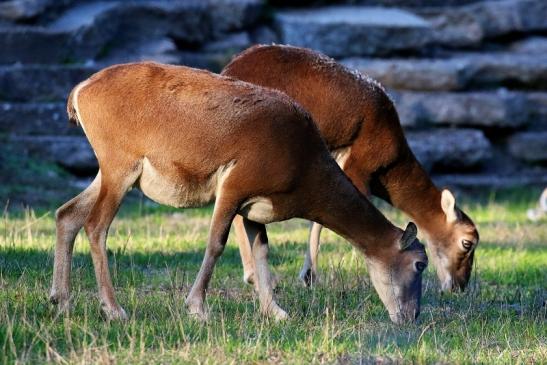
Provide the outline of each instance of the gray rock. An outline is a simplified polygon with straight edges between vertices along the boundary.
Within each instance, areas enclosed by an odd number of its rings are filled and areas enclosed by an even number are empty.
[[[88,3],[80,4],[66,11],[48,26],[51,30],[64,32],[77,30],[84,27],[92,26],[98,18],[109,10],[119,5],[115,2],[94,2]]]
[[[263,8],[263,2],[260,0],[209,0],[204,2],[208,4],[206,12],[210,18],[211,29],[213,30],[213,36],[216,38],[221,35],[250,27],[256,24],[260,18]]]
[[[213,53],[193,52],[177,52],[176,56],[177,58],[177,64],[179,64],[191,67],[205,69],[215,72],[219,73],[223,68],[231,59],[233,54],[230,52],[217,52]]]
[[[204,1],[192,0],[188,1],[97,2],[80,3],[66,11],[55,21],[44,28],[34,27],[5,27],[0,30],[0,48],[11,50],[0,54],[0,63],[57,63],[80,62],[107,57],[111,49],[124,50],[130,52],[143,43],[167,37],[173,38],[180,47],[196,47],[234,31],[254,25],[259,18],[262,7],[260,0],[210,0]]]
[[[535,131],[533,132],[522,132],[511,136],[508,142],[509,151],[514,156],[524,161],[534,163],[543,162],[547,162],[547,131]]]
[[[55,0],[12,0],[10,1],[6,1],[0,2],[0,18],[12,20],[24,20],[36,17],[45,11],[49,7],[55,3]]]
[[[528,101],[529,109],[531,117],[531,123],[530,127],[537,129],[547,129],[547,92],[532,92],[526,94]]]
[[[0,67],[0,100],[19,101],[43,101],[66,100],[69,92],[78,82],[82,81],[98,70],[98,67],[90,66],[40,65],[18,65],[14,66],[6,66]]]
[[[375,79],[387,87],[397,89],[430,91],[437,90],[458,90],[463,88],[465,84],[464,75],[465,71],[468,66],[467,62],[460,60],[434,59],[419,59],[415,58],[407,59],[383,59],[361,58],[348,58],[340,62],[349,68],[354,69]]]
[[[402,92],[398,93],[392,92],[402,125],[408,127],[426,125],[472,126],[493,128],[520,128],[531,121],[530,105],[525,93],[500,91],[498,92],[440,93]]]
[[[547,54],[533,55],[535,56],[504,53],[493,53],[489,54],[461,55],[458,57],[466,58],[469,65],[466,77],[467,79],[466,87],[473,88],[478,86],[483,87],[502,86],[524,88],[534,88],[543,89],[547,88]]]
[[[547,54],[547,37],[533,36],[514,42],[513,42],[509,48],[510,51],[515,52],[528,54],[532,54],[543,55]]]
[[[542,89],[547,88],[547,53],[531,56],[527,54],[509,53],[461,53],[445,59],[375,59],[353,58],[342,60],[342,63],[350,68],[355,69],[376,79],[388,87],[398,89],[429,91],[438,90],[460,90],[506,86],[533,89]]]
[[[433,13],[426,17],[435,28],[435,43],[450,47],[475,46],[479,44],[485,39],[492,38],[514,33],[542,31],[547,29],[547,3],[543,0],[503,0],[499,1],[486,1],[460,7],[449,7]]]
[[[61,63],[69,61],[72,53],[72,51],[68,48],[70,44],[70,37],[67,33],[53,31],[40,27],[9,27],[7,28],[0,28],[0,59],[0,64],[9,64],[18,62],[25,63]],[[8,49],[9,52],[3,51]]]
[[[167,37],[159,37],[161,38],[144,40],[130,49],[124,48],[116,48],[110,51],[107,57],[105,57],[101,60],[101,64],[111,64],[131,62],[142,61],[153,61],[161,63],[179,63],[179,58],[177,55],[177,48],[173,40]]]
[[[416,132],[408,132],[406,135],[409,145],[417,158],[424,167],[428,170],[439,168],[465,169],[478,166],[490,158],[492,154],[491,144],[480,130],[466,129],[437,129],[433,130]]]
[[[0,103],[0,133],[16,135],[82,135],[82,128],[77,128],[69,125],[67,120],[66,103],[5,103]]]
[[[71,171],[82,173],[96,172],[98,165],[94,153],[85,137],[69,136],[12,136],[8,142],[18,144],[26,150],[31,157],[36,157],[46,161],[54,162]]]
[[[460,6],[464,4],[472,3],[485,0],[357,0],[358,3],[361,4],[373,6],[396,6],[417,8],[426,7],[436,7],[440,6],[444,7],[449,6]],[[295,0],[289,2],[288,0],[289,4]]]
[[[239,52],[251,46],[252,44],[249,34],[246,32],[237,32],[239,33],[234,33],[215,41],[206,44],[199,50],[208,53],[222,52],[223,53],[234,53]]]
[[[431,32],[429,23],[422,18],[410,12],[398,9],[351,6],[334,6],[308,10],[299,10],[281,11],[276,16],[276,21],[283,43],[316,49],[333,57],[340,57],[364,55],[384,55],[396,52],[412,50],[417,51],[429,41]]]
[[[109,16],[110,12],[118,7],[117,3],[93,3],[89,4],[82,4],[70,9],[49,26],[45,27],[28,26],[24,27],[5,27],[0,30],[0,48],[9,49],[9,52],[0,52],[0,63],[6,64],[13,63],[44,64],[81,62],[98,57],[103,53],[107,45],[116,35],[118,28],[118,23]]]
[[[267,26],[258,26],[250,31],[250,35],[251,37],[252,43],[257,44],[271,44],[280,42],[278,35],[274,31],[274,30]]]

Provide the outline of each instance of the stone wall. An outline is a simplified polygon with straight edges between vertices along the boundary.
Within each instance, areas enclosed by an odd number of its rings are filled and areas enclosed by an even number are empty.
[[[387,88],[394,99],[411,146],[422,163],[435,174],[440,182],[452,185],[505,186],[519,184],[547,184],[547,2],[543,0],[455,1],[415,1],[381,0],[341,1],[332,6],[325,6],[325,1],[299,1],[300,5],[313,4],[306,7],[286,8],[287,1],[233,0],[138,1],[0,0],[0,137],[3,143],[29,157],[55,163],[76,176],[89,176],[97,168],[95,158],[81,130],[67,125],[65,99],[72,86],[108,64],[147,59],[220,71],[234,54],[256,43],[284,43],[317,49],[378,80]]]

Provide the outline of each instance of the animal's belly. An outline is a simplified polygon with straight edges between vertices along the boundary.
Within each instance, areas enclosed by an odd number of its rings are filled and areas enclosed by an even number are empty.
[[[331,155],[335,160],[342,170],[343,168],[344,170],[346,162],[348,158],[351,153],[351,146],[348,146],[331,151]]]
[[[148,159],[144,158],[143,162],[142,173],[138,182],[138,186],[145,195],[158,203],[175,207],[194,207],[204,205],[212,201],[215,197],[218,185],[225,171],[224,166],[220,168],[207,179],[197,182],[194,179],[174,178],[154,167]]]
[[[250,199],[243,203],[240,209],[239,214],[254,222],[265,224],[271,223],[279,220],[275,213],[274,208],[270,199],[263,197],[256,197]]]

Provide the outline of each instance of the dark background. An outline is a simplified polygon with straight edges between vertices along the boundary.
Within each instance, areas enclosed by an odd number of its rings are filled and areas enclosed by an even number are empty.
[[[97,70],[114,63],[142,60],[152,60],[220,71],[233,55],[256,43],[283,43],[314,48],[380,81],[393,97],[412,148],[439,184],[463,189],[539,185],[547,183],[547,0],[456,1],[424,0],[304,1],[217,0],[161,1],[0,0],[0,201],[16,206],[23,204],[51,204],[70,197],[97,169],[95,158],[80,128],[68,127],[64,102],[71,88]]]

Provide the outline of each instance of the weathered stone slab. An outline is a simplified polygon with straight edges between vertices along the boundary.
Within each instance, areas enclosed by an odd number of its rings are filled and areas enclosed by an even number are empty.
[[[125,47],[119,48],[113,48],[109,51],[107,56],[101,59],[100,64],[104,66],[121,63],[144,61],[153,61],[161,63],[178,64],[177,48],[173,40],[168,37],[159,37],[161,38],[143,40],[130,48]]]
[[[232,54],[224,52],[205,53],[201,52],[191,52],[181,51],[176,53],[177,62],[175,63],[191,67],[210,70],[210,71],[219,73],[223,68],[232,58]]]
[[[453,90],[476,89],[505,86],[532,89],[542,89],[547,88],[547,54],[539,54],[532,56],[528,54],[514,53],[467,53],[444,59],[375,59],[351,58],[340,61],[350,68],[355,69],[376,79],[386,86],[392,88],[399,89],[429,91],[438,90],[448,91]]]
[[[444,168],[465,169],[478,166],[490,158],[492,154],[491,144],[481,130],[465,129],[435,129],[433,130],[414,132],[407,132],[406,135],[409,145],[417,158],[424,167],[429,170],[436,168]]]
[[[393,9],[374,7],[348,6],[333,6],[315,9],[282,11],[276,15],[276,22],[281,34],[282,41],[287,44],[315,49],[334,57],[341,57],[363,55],[384,55],[402,51],[418,50],[430,40],[430,24],[422,18],[410,12],[398,9]]]
[[[0,133],[20,135],[78,135],[82,134],[81,128],[77,128],[68,124],[66,108],[66,103],[5,103],[0,103]]]
[[[61,63],[69,60],[71,52],[68,48],[70,41],[70,37],[66,33],[53,31],[40,27],[6,27],[0,29],[0,60],[0,64],[7,64],[19,62],[24,63]],[[8,49],[9,52],[3,51]]]
[[[532,113],[525,93],[500,91],[498,92],[438,93],[404,92],[395,92],[389,93],[393,96],[402,124],[408,127],[426,125],[473,126],[487,128],[519,128],[530,122],[532,118]]]
[[[0,63],[6,64],[18,62],[25,63],[64,63],[83,62],[107,57],[110,49],[132,50],[141,43],[168,36],[173,39],[183,48],[200,46],[207,41],[215,40],[224,35],[252,25],[259,19],[263,5],[260,0],[230,0],[220,1],[210,0],[204,1],[193,0],[189,1],[149,1],[127,2],[121,1],[80,3],[69,9],[47,27],[5,27],[0,30],[0,49],[9,49],[10,52],[0,52]]]
[[[435,28],[435,43],[450,47],[475,46],[481,43],[484,39],[493,38],[515,33],[543,31],[547,29],[547,2],[543,0],[503,0],[499,1],[486,1],[460,7],[448,7],[438,11],[430,12],[429,16],[423,14]]]
[[[69,170],[81,173],[97,171],[98,164],[92,149],[85,137],[69,136],[12,136],[9,142],[17,144],[26,150],[31,157],[36,157],[47,161],[54,162]]]
[[[47,26],[7,27],[0,29],[0,49],[9,49],[9,52],[0,52],[0,63],[6,64],[18,62],[22,63],[39,64],[66,63],[89,60],[98,56],[104,49],[107,43],[111,41],[115,35],[118,28],[118,22],[108,16],[112,10],[121,5],[116,2],[98,2],[87,4],[80,4],[68,10],[55,21]]]
[[[206,12],[209,16],[211,28],[213,31],[214,38],[218,38],[218,36],[239,30],[244,29],[253,25],[260,19],[263,8],[263,2],[260,0],[224,0],[222,1],[214,0],[205,1],[207,7]]]
[[[380,6],[393,7],[393,6],[400,7],[430,7],[462,5],[479,1],[484,1],[482,0],[356,0],[337,1],[339,2],[356,3],[369,6]],[[311,6],[328,2],[324,0],[270,0],[267,2],[275,6],[285,7],[306,6]]]
[[[32,19],[42,14],[47,9],[53,6],[65,5],[71,2],[70,0],[11,0],[9,1],[4,1],[0,2],[0,18],[12,20],[16,21]]]
[[[532,132],[522,132],[511,136],[508,142],[509,151],[514,156],[524,161],[534,163],[543,162],[547,162],[547,131],[534,131]]]
[[[510,47],[510,51],[528,54],[532,54],[543,55],[547,54],[547,37],[533,36],[517,41],[513,42]]]
[[[340,62],[351,69],[354,69],[375,79],[387,87],[396,89],[430,91],[439,90],[457,90],[462,89],[465,85],[464,75],[468,64],[465,60],[437,59],[421,59],[417,58],[397,59],[349,58],[340,61]]]
[[[532,92],[526,94],[528,101],[531,118],[531,127],[535,127],[537,129],[542,129],[547,130],[547,92]]]
[[[246,32],[236,32],[228,35],[220,39],[206,44],[200,48],[200,51],[212,53],[216,52],[229,53],[234,53],[239,52],[251,46],[252,42],[248,33]]]
[[[19,101],[45,101],[66,100],[69,92],[78,82],[82,81],[98,70],[98,66],[76,66],[54,65],[18,65],[14,66],[6,66],[0,67],[0,100]]]

